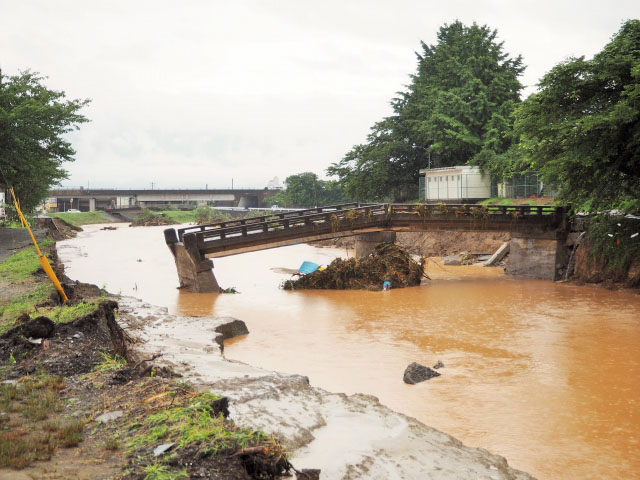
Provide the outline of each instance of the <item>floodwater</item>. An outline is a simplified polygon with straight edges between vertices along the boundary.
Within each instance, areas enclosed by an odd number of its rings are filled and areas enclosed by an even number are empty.
[[[505,276],[499,268],[446,267],[430,262],[427,272],[433,279],[418,287],[380,292],[348,291],[311,291],[285,292],[277,287],[288,275],[278,272],[283,268],[296,268],[305,260],[326,263],[347,251],[300,245],[215,259],[215,274],[222,287],[237,287],[239,295],[197,294],[175,289],[178,282],[172,257],[163,240],[162,227],[128,228],[120,224],[116,231],[99,231],[100,226],[88,226],[77,238],[59,243],[59,253],[71,278],[104,286],[110,291],[138,297],[182,315],[229,315],[246,321],[250,335],[225,343],[225,356],[265,368],[309,376],[312,385],[332,391],[374,394],[386,405],[454,436],[470,446],[482,447],[506,457],[511,465],[542,479],[607,478],[640,478],[640,295]],[[432,366],[440,359],[445,365],[441,376],[411,387],[402,382],[403,369],[413,361]]]

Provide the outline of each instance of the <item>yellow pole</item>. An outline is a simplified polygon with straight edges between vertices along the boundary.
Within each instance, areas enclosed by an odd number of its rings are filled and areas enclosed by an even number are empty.
[[[42,253],[26,219],[22,213],[20,207],[19,202],[15,195],[13,188],[10,188],[16,210],[22,223],[27,229],[34,245],[43,269],[53,284],[60,295],[64,304],[69,300],[63,288],[45,256]]]

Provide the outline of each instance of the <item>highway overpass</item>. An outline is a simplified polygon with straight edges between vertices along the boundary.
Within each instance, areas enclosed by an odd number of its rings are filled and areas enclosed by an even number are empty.
[[[112,209],[160,207],[170,205],[208,204],[221,207],[261,207],[268,206],[265,199],[275,193],[277,190],[263,189],[131,189],[86,189],[82,187],[78,189],[55,189],[50,192],[51,197],[57,199],[57,211],[65,211],[72,209],[88,211]]]

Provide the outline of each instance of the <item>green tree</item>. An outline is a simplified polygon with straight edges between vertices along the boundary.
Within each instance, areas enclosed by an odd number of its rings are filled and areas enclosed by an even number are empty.
[[[318,178],[316,174],[311,172],[304,172],[299,174],[288,176],[285,181],[286,194],[290,204],[297,206],[315,206],[316,204],[318,182]]]
[[[46,195],[52,185],[67,177],[67,172],[61,167],[64,162],[73,161],[75,152],[70,143],[63,136],[88,120],[79,112],[90,100],[65,100],[65,92],[51,90],[45,87],[42,82],[45,78],[34,72],[26,71],[15,76],[3,77],[0,71],[0,170],[6,178],[7,187],[12,186],[21,202],[22,209],[29,213]],[[0,175],[0,182],[5,182]]]
[[[282,206],[303,207],[324,206],[342,203],[346,201],[341,187],[337,181],[330,181],[320,180],[316,174],[311,172],[303,172],[303,173],[292,175],[286,178],[285,183],[285,190],[279,192],[269,197],[269,201]]]
[[[503,44],[496,41],[497,31],[475,24],[469,27],[457,21],[439,29],[437,44],[430,46],[422,43],[422,53],[418,53],[418,67],[407,90],[391,101],[394,114],[375,124],[365,144],[357,145],[339,162],[330,166],[327,173],[338,176],[347,194],[361,200],[401,199],[417,192],[419,168],[472,164],[479,165],[486,170],[494,170],[514,141],[512,112],[519,102],[519,96],[522,86],[518,79],[523,70],[521,57],[511,58],[504,52]]]
[[[522,104],[517,113],[516,130],[521,136],[521,146],[529,162],[530,168],[540,171],[546,181],[557,185],[560,199],[574,203],[578,208],[592,210],[614,207],[625,207],[636,211],[640,209],[640,111],[640,20],[631,20],[626,22],[605,48],[588,61],[583,57],[570,59],[556,66],[541,79],[538,92],[532,95]]]

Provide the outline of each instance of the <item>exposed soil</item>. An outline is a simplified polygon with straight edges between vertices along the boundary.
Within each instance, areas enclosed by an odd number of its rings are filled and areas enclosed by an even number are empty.
[[[217,454],[208,453],[205,442],[190,443],[183,448],[174,447],[160,463],[151,451],[164,441],[161,437],[143,437],[136,441],[138,430],[150,416],[172,408],[189,407],[199,393],[191,386],[183,382],[167,366],[159,367],[154,362],[161,354],[141,358],[135,349],[134,340],[126,335],[116,320],[118,302],[105,298],[94,311],[72,322],[56,324],[44,315],[31,320],[28,315],[21,316],[18,324],[0,337],[0,398],[4,399],[0,405],[0,450],[11,442],[10,437],[23,438],[27,431],[30,436],[20,459],[0,469],[0,479],[43,478],[84,478],[144,479],[155,468],[174,474],[184,470],[188,478],[217,479],[248,479],[277,478],[293,469],[275,443],[243,450],[239,444],[231,442]],[[23,392],[33,392],[33,382],[55,385],[55,390],[48,389],[46,398],[55,403],[55,408],[42,406],[42,419],[33,422],[21,414],[33,400],[25,398]],[[72,303],[95,297],[101,291],[95,286],[69,281],[62,272],[54,248],[52,262]],[[228,399],[220,398],[210,404],[210,422],[215,422],[227,432],[242,432],[232,422],[223,419],[228,415]],[[72,444],[66,445],[61,432],[70,419],[80,428],[80,438]],[[102,413],[122,411],[122,416],[106,422],[97,421]],[[12,286],[9,295],[19,295],[26,284]],[[27,285],[48,280],[39,275]],[[222,331],[221,338],[234,333]],[[57,303],[57,297],[46,303]],[[234,322],[229,328],[239,329]]]
[[[492,254],[505,242],[510,241],[510,234],[506,232],[477,232],[455,231],[448,232],[435,231],[431,232],[397,232],[397,243],[408,249],[412,253],[427,257],[444,256],[465,252],[476,255],[487,254]]]
[[[115,319],[114,310],[118,307],[115,301],[105,301],[99,305],[96,311],[70,323],[56,325],[45,317],[40,317],[13,328],[0,337],[0,361],[4,363],[9,361],[11,354],[17,362],[9,374],[9,379],[36,373],[41,370],[51,375],[69,376],[87,373],[102,360],[104,354],[117,355],[126,358],[125,336]]]
[[[47,229],[50,237],[57,241],[75,237],[78,231],[79,232],[84,230],[80,227],[75,226],[59,218],[53,217],[40,217],[37,219],[39,227]]]
[[[636,289],[640,288],[640,258],[635,258],[632,262],[626,275],[622,276],[607,274],[608,270],[607,266],[599,259],[590,255],[590,246],[588,241],[585,241],[580,244],[575,253],[575,266],[572,280],[579,284],[584,283],[599,283],[608,288],[625,288]]]

